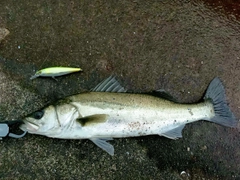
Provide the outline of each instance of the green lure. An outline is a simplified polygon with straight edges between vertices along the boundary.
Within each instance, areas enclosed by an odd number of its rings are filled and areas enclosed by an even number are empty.
[[[52,67],[48,68],[42,69],[36,72],[35,75],[33,75],[30,79],[32,80],[38,77],[50,77],[55,78],[55,77],[64,75],[80,71],[82,71],[82,69],[80,68],[63,67],[62,67]]]

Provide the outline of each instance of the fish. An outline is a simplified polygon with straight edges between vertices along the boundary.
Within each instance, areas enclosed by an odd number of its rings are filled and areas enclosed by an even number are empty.
[[[55,79],[55,77],[64,75],[69,74],[75,72],[82,71],[82,69],[80,68],[64,67],[51,67],[43,69],[42,69],[36,72],[30,79],[32,80],[38,77],[51,77]]]
[[[201,120],[212,122],[228,127],[236,127],[237,121],[234,115],[231,111],[226,102],[224,86],[219,78],[214,78],[211,82],[206,91],[204,98],[200,103],[190,104],[182,104],[176,101],[168,100],[171,96],[167,93],[162,91],[156,91],[156,95],[127,93],[125,88],[121,86],[119,82],[112,75],[99,84],[89,92],[85,92],[75,95],[69,96],[27,116],[23,120],[24,124],[19,127],[23,130],[33,134],[42,135],[53,138],[66,139],[88,139],[112,156],[114,155],[114,147],[108,141],[114,138],[119,138],[152,135],[158,135],[173,139],[177,139],[182,137],[182,131],[186,124]]]

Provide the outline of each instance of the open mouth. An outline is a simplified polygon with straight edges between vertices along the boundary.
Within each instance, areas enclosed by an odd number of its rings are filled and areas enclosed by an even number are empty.
[[[20,127],[20,129],[24,131],[35,132],[39,129],[39,128],[40,127],[35,124],[26,120],[24,120],[24,125],[23,123]]]

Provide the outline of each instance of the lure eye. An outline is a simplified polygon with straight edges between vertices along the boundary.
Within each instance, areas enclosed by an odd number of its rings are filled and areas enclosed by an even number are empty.
[[[44,114],[44,112],[45,111],[41,110],[39,111],[38,111],[34,113],[33,114],[32,116],[33,118],[38,120],[42,118]]]
[[[42,73],[42,71],[40,70],[36,72],[35,75],[41,75]]]

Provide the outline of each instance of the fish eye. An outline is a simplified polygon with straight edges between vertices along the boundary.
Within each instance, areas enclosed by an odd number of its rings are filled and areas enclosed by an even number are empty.
[[[42,110],[34,112],[32,116],[34,119],[38,119],[38,120],[42,118],[44,114],[44,112],[45,111]]]

